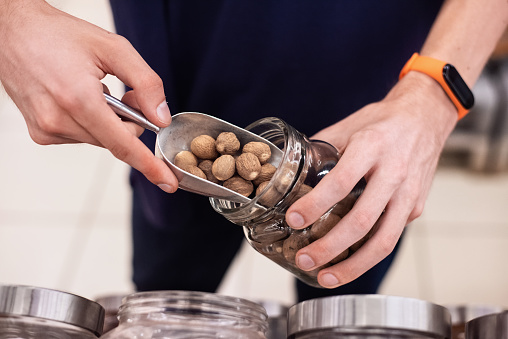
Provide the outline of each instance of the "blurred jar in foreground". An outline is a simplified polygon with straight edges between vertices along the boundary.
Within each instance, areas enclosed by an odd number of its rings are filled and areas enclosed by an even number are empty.
[[[99,304],[76,295],[54,290],[28,286],[0,285],[0,339],[91,339],[98,338],[102,333],[104,318],[104,310]]]
[[[231,222],[244,227],[244,232],[248,242],[254,249],[292,273],[298,278],[309,285],[316,287],[321,287],[317,281],[317,275],[320,270],[346,259],[365,243],[376,230],[376,226],[362,239],[338,255],[328,263],[311,271],[302,271],[295,263],[296,253],[302,248],[325,235],[350,211],[365,187],[365,180],[361,180],[345,198],[336,204],[312,225],[302,230],[295,230],[288,226],[285,219],[285,213],[291,204],[314,188],[318,183],[339,161],[340,156],[335,147],[323,141],[311,140],[280,119],[274,118],[263,118],[246,127],[246,129],[262,137],[283,151],[282,157],[278,163],[273,164],[276,168],[275,172],[263,188],[249,203],[241,204],[222,199],[210,198],[212,208]]]
[[[449,311],[444,307],[421,300],[401,297],[377,295],[346,295],[308,300],[291,307],[288,313],[288,339],[342,339],[347,338],[361,339],[365,338],[374,339],[396,338],[401,339],[449,339],[451,334],[451,317]]]
[[[101,338],[110,339],[127,339],[142,338],[147,339],[158,338],[173,339],[198,338],[202,339],[223,338],[248,339],[266,339],[267,321],[267,316],[263,307],[253,302],[243,299],[210,293],[186,291],[157,291],[133,293],[125,298],[119,312],[119,326],[106,334]]]

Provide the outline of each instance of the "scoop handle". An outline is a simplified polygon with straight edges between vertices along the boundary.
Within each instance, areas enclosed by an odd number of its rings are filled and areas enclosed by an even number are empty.
[[[140,112],[122,102],[116,98],[104,92],[104,95],[108,104],[118,116],[124,119],[135,123],[140,126],[150,130],[156,133],[160,131],[159,127],[152,123]]]

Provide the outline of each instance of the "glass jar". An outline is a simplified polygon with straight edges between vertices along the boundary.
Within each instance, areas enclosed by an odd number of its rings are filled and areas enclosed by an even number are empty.
[[[108,339],[160,338],[175,339],[198,338],[202,339],[221,338],[250,339],[266,339],[265,334],[267,327],[267,316],[263,307],[253,302],[244,299],[203,292],[181,291],[156,291],[152,292],[141,292],[130,295],[125,298],[118,314],[119,326],[106,334],[101,338]]]
[[[268,329],[266,335],[267,339],[287,339],[287,314],[289,307],[286,306],[278,302],[271,300],[262,300],[260,301],[255,301],[265,308],[268,318]]]
[[[349,212],[365,187],[365,180],[361,180],[351,192],[341,201],[336,204],[312,225],[302,230],[295,230],[288,226],[285,220],[285,213],[291,204],[311,190],[337,163],[340,157],[339,152],[331,145],[323,141],[311,140],[280,119],[276,118],[264,118],[249,125],[246,129],[264,138],[282,150],[282,158],[269,161],[277,168],[266,188],[248,203],[242,204],[220,199],[210,198],[212,208],[230,221],[243,227],[247,241],[254,249],[292,273],[301,280],[311,286],[321,287],[317,281],[317,274],[321,269],[339,262],[347,258],[359,248],[375,231],[376,226],[362,239],[326,264],[311,271],[303,271],[296,266],[295,259],[297,251],[323,236]]]
[[[451,335],[451,317],[449,312],[445,307],[422,300],[395,296],[375,295],[345,295],[308,300],[290,307],[288,314],[288,339],[347,339],[385,339],[389,338],[408,339],[449,339]]]
[[[104,318],[104,309],[97,303],[79,296],[59,291],[29,286],[21,286],[5,285],[0,287],[0,339],[91,339],[98,338],[102,333]]]

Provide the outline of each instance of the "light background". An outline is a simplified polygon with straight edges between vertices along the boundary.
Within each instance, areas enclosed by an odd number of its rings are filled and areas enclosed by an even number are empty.
[[[131,253],[129,217],[130,203],[130,190],[128,184],[128,167],[116,159],[107,151],[88,145],[38,146],[30,139],[22,116],[4,92],[0,92],[0,283],[31,285],[62,290],[92,299],[107,294],[124,294],[132,291],[130,262]],[[506,267],[508,256],[508,176],[507,172],[487,175],[471,171],[463,167],[439,167],[423,216],[409,226],[400,252],[384,283],[380,292],[384,294],[414,297],[442,304],[486,304],[508,307],[508,273]],[[220,293],[256,300],[271,300],[290,305],[294,303],[293,281],[291,275],[246,245],[235,260],[220,289]],[[65,11],[114,32],[107,0],[53,0],[53,4]],[[122,86],[116,79],[107,77],[106,81],[115,96],[122,96]]]

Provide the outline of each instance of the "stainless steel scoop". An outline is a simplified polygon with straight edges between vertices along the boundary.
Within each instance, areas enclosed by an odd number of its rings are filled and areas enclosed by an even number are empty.
[[[183,112],[172,116],[172,122],[168,127],[160,128],[149,121],[143,114],[104,92],[108,104],[120,117],[135,123],[156,133],[157,135],[155,151],[155,155],[163,160],[171,169],[179,181],[179,187],[184,190],[206,196],[242,203],[249,203],[251,199],[215,183],[198,177],[180,169],[172,162],[176,154],[183,150],[189,150],[191,141],[197,136],[207,134],[215,138],[222,132],[234,132],[242,145],[252,141],[260,141],[269,145],[272,153],[270,163],[277,167],[281,160],[283,154],[280,149],[265,139],[251,132],[209,115],[193,112]]]

